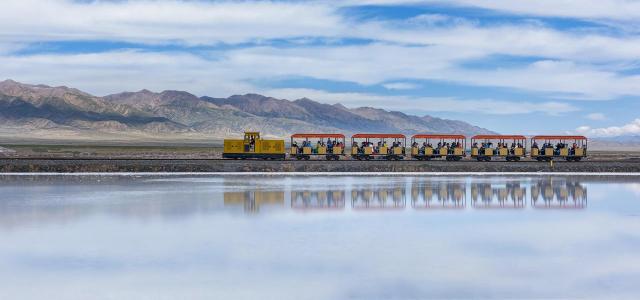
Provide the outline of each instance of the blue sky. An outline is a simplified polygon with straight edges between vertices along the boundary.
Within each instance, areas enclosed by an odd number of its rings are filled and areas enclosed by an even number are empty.
[[[178,89],[201,95],[225,97],[235,94],[256,93],[287,99],[309,98],[326,103],[341,103],[349,107],[372,106],[414,114],[459,119],[503,133],[580,133],[592,136],[640,135],[640,2],[620,0],[586,0],[580,1],[426,0],[264,1],[131,1],[3,0],[0,16],[0,77],[31,83],[72,86],[97,95],[145,89],[157,90]]]

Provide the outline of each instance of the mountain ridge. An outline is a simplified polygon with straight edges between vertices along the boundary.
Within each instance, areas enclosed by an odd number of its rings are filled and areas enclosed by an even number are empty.
[[[52,136],[100,139],[101,135],[126,139],[157,139],[161,140],[222,138],[239,135],[245,130],[260,130],[267,136],[284,137],[297,132],[340,132],[348,134],[357,132],[398,133],[460,133],[469,135],[494,132],[461,121],[443,119],[431,116],[417,116],[370,107],[348,108],[340,104],[325,104],[306,98],[292,100],[280,99],[252,93],[221,98],[204,96],[200,97],[185,91],[167,90],[157,93],[145,89],[135,92],[124,92],[98,97],[74,88],[26,84],[10,80],[0,81],[0,136],[8,136],[13,131],[26,137]]]

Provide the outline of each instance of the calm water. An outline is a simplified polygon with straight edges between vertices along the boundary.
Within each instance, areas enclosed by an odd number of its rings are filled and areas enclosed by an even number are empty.
[[[214,177],[40,176],[36,177],[0,177],[0,299],[382,299],[465,298],[640,298],[640,179],[632,177],[343,177],[254,177],[242,176]]]

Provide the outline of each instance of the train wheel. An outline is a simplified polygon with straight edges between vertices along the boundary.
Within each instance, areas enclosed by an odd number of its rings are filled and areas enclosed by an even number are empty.
[[[514,161],[520,161],[520,157],[514,157]]]
[[[576,157],[575,156],[574,161],[579,162],[581,159],[581,157]]]
[[[483,161],[483,158],[478,156],[476,159],[478,160],[476,161]]]
[[[334,159],[335,160],[337,161],[341,159],[340,158],[339,156],[335,156]]]
[[[366,161],[371,160],[371,156],[366,156],[365,159],[368,160]]]
[[[456,158],[455,156],[455,161],[461,161],[462,157],[461,156],[457,156]]]
[[[304,159],[308,161],[309,159],[310,161],[310,157],[309,156],[305,156]]]
[[[491,162],[491,157],[487,156],[486,158],[485,156],[485,161],[489,162],[490,160]]]

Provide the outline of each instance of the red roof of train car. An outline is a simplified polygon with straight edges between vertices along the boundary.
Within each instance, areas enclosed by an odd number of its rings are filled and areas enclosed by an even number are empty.
[[[477,136],[473,136],[472,139],[526,139],[526,137],[522,135],[475,135]]]
[[[346,137],[342,134],[330,134],[312,133],[297,133],[299,134],[294,134],[290,137],[295,138],[340,138],[344,139]]]
[[[355,134],[351,137],[354,138],[406,138],[404,135],[400,134]]]
[[[540,136],[535,136],[531,138],[535,140],[541,140],[547,139],[549,140],[554,139],[558,139],[579,140],[586,140],[588,139],[584,136],[573,136],[567,135],[567,136],[547,135],[538,135]]]
[[[417,134],[411,137],[414,138],[444,138],[459,139],[463,139],[467,138],[463,135],[443,134]]]

